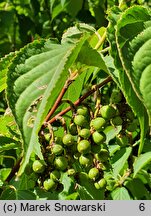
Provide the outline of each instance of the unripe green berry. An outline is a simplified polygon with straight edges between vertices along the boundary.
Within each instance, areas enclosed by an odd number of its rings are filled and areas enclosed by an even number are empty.
[[[58,181],[60,177],[60,172],[57,170],[53,170],[50,174],[50,179],[55,180],[53,181]]]
[[[56,156],[54,163],[56,168],[59,170],[63,171],[67,168],[68,164],[67,159],[63,156],[58,156],[57,158]]]
[[[126,111],[126,117],[128,120],[133,121],[135,117],[133,112],[132,111],[128,111],[127,113]]]
[[[79,163],[84,166],[87,166],[92,165],[93,161],[93,159],[92,155],[88,154],[84,155],[81,155],[79,158]]]
[[[78,134],[77,128],[77,124],[76,126],[73,122],[72,124],[70,124],[69,128],[70,134],[74,136]]]
[[[67,170],[67,174],[70,176],[74,176],[76,173],[75,169],[72,168]]]
[[[129,123],[126,128],[128,130],[126,131],[132,132],[136,131],[137,127],[137,121],[136,123],[134,119],[133,122]]]
[[[77,125],[82,127],[87,124],[86,118],[82,115],[76,115],[74,118],[74,123]]]
[[[87,117],[89,115],[89,111],[87,107],[82,106],[83,107],[79,107],[77,110],[77,114],[82,115]]]
[[[101,189],[105,188],[107,184],[107,182],[103,177],[102,179],[98,181],[98,185],[99,183],[100,189]]]
[[[63,144],[69,146],[74,144],[74,137],[70,134],[65,134],[63,137],[62,142],[63,140]]]
[[[114,117],[116,115],[116,111],[115,108],[109,105],[105,105],[100,108],[100,113],[102,117],[106,119],[110,119]]]
[[[106,121],[105,119],[101,117],[98,117],[96,118],[92,120],[91,119],[90,126],[91,126],[96,130],[99,132],[101,131],[103,126],[105,125]]]
[[[80,152],[82,154],[86,154],[90,152],[91,148],[90,142],[87,140],[82,140],[78,143],[77,148],[78,152]]]
[[[54,144],[52,148],[52,153],[56,155],[61,155],[63,151],[63,149],[62,145],[56,144]]]
[[[44,189],[48,191],[48,190],[53,189],[56,185],[56,183],[52,180],[54,179],[46,179],[43,183]]]
[[[95,167],[90,169],[88,174],[89,178],[94,180],[95,181],[99,176],[99,170]]]
[[[113,125],[117,126],[122,125],[123,121],[121,117],[119,116],[117,116],[113,118],[112,119],[111,121]]]
[[[106,138],[106,134],[105,136],[104,132],[99,132],[95,131],[92,135],[93,140],[96,144],[100,144],[104,142]]]
[[[90,137],[91,133],[89,129],[85,128],[84,128],[80,130],[79,133],[79,134],[82,138],[87,139]]]
[[[32,167],[34,172],[37,173],[43,173],[45,169],[45,162],[42,160],[35,160],[33,163]]]
[[[122,93],[121,92],[117,90],[113,90],[112,94],[111,95],[111,102],[114,103],[119,103],[122,99]]]

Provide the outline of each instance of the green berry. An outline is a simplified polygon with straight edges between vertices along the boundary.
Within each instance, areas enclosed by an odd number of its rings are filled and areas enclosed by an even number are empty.
[[[92,134],[93,141],[97,144],[100,144],[104,142],[106,138],[106,134],[105,136],[104,132],[100,132],[96,131]]]
[[[126,116],[128,120],[133,121],[135,117],[133,112],[132,111],[128,111],[127,113],[126,111]]]
[[[93,161],[93,159],[92,155],[88,154],[84,155],[81,155],[79,158],[79,163],[82,165],[87,166],[92,165]]]
[[[53,170],[50,174],[50,179],[55,180],[53,181],[58,181],[60,177],[60,172],[57,170]]]
[[[90,142],[87,140],[82,140],[78,143],[77,148],[78,152],[80,152],[82,154],[86,154],[90,152],[91,148]]]
[[[103,126],[105,125],[106,121],[105,119],[101,117],[98,117],[92,120],[91,121],[90,126],[94,127],[93,128],[99,132],[101,131]]]
[[[69,146],[74,144],[74,137],[70,134],[65,134],[62,140],[64,145]]]
[[[76,173],[76,171],[72,168],[67,170],[67,174],[70,176],[74,176]]]
[[[58,155],[62,154],[63,150],[63,149],[62,145],[56,144],[54,144],[52,148],[52,152],[53,154]]]
[[[134,119],[133,122],[129,123],[126,128],[128,130],[126,131],[132,132],[136,131],[137,127],[138,126],[136,121]]]
[[[117,116],[113,118],[112,119],[111,121],[114,126],[117,126],[122,125],[123,121],[121,117],[119,116]]]
[[[84,107],[79,107],[77,110],[77,114],[82,115],[87,117],[89,115],[89,111],[88,108],[83,106]]]
[[[77,127],[73,122],[72,124],[70,124],[69,128],[70,134],[74,136],[78,134]]]
[[[105,105],[100,108],[100,113],[102,117],[106,119],[110,119],[114,117],[116,114],[116,109],[113,107],[109,105]]]
[[[46,179],[43,183],[44,189],[48,191],[48,190],[53,189],[56,185],[56,183],[52,180],[54,179]]]
[[[98,185],[99,183],[100,189],[101,189],[105,188],[107,184],[107,182],[103,177],[102,179],[98,181]]]
[[[82,115],[76,115],[74,118],[74,123],[77,125],[82,127],[87,124],[86,118]]]
[[[32,167],[34,172],[37,173],[43,173],[45,169],[45,162],[42,160],[35,160],[33,163]]]
[[[79,134],[82,138],[87,139],[90,137],[91,133],[89,129],[85,128],[84,128],[80,130],[79,133]]]
[[[99,176],[99,170],[95,167],[90,169],[88,174],[89,178],[94,180],[95,181]]]
[[[100,189],[100,187],[97,181],[96,183],[95,181],[94,185],[96,189]]]
[[[111,102],[114,103],[119,103],[122,99],[122,93],[120,91],[116,90],[114,90],[111,95]]]
[[[55,166],[58,170],[64,171],[67,167],[68,166],[68,162],[66,158],[63,156],[59,156],[57,157],[56,157],[54,162]]]

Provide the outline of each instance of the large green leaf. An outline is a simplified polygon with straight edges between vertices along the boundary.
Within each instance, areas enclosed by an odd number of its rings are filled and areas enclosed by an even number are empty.
[[[112,56],[114,60],[115,70],[112,64],[112,67],[110,67],[107,60],[107,63],[110,74],[117,83],[121,89],[126,99],[126,100],[131,107],[132,109],[139,119],[141,131],[140,144],[138,153],[140,154],[143,148],[144,140],[146,133],[148,129],[148,116],[147,111],[143,103],[139,98],[137,94],[134,90],[133,85],[131,82],[130,76],[128,74],[124,64],[121,52],[122,47],[123,49],[123,53],[124,53],[127,45],[127,41],[131,39],[131,37],[134,36],[134,29],[132,32],[132,36],[130,35],[131,33],[127,33],[128,29],[125,33],[125,31],[124,27],[120,29],[120,23],[125,23],[125,24],[126,25],[122,24],[128,28],[130,26],[126,23],[129,22],[133,16],[133,8],[137,15],[137,10],[135,10],[135,7],[130,8],[132,10],[128,16],[124,14],[128,14],[129,8],[126,12],[122,13],[117,7],[114,7],[111,11],[108,18],[109,18],[110,24],[108,28],[108,37],[111,47],[111,56]],[[131,28],[134,28],[135,24],[133,21],[131,25]],[[123,34],[121,38],[119,35],[119,32]],[[125,55],[125,60],[128,55],[123,54]],[[132,59],[131,60],[129,59],[130,63],[128,64],[131,64]],[[131,55],[131,59],[134,56],[132,55]],[[124,19],[123,22],[122,22],[122,18]],[[136,35],[138,33],[138,29],[137,31]],[[128,37],[125,39],[126,35]],[[142,26],[142,23],[139,25]]]
[[[24,143],[24,153],[23,158],[20,169],[18,175],[22,174],[27,163],[28,163],[31,153],[33,152],[38,155],[42,159],[43,157],[41,151],[40,145],[38,139],[38,133],[41,127],[48,112],[54,103],[57,97],[63,86],[65,81],[69,75],[68,69],[76,59],[81,48],[85,41],[88,37],[88,34],[84,34],[75,44],[55,44],[48,40],[36,41],[28,45],[20,51],[13,61],[9,69],[8,77],[7,84],[8,82],[7,95],[8,101],[14,115],[17,123],[20,129]]]
[[[150,53],[151,43],[151,33],[150,35],[151,30],[150,28],[151,24],[150,20],[151,16],[149,12],[146,8],[138,6],[133,6],[135,7],[130,8],[124,13],[122,14],[121,18],[118,22],[117,27],[117,36],[118,48],[120,53],[120,57],[123,65],[131,83],[137,95],[143,102],[147,108],[149,113],[149,117],[151,118],[151,104],[148,100],[150,97],[151,88],[148,70],[147,68],[151,63]]]

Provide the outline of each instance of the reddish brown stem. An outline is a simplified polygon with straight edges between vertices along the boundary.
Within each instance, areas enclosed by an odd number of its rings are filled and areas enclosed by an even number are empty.
[[[68,79],[65,83],[65,84],[62,89],[57,99],[52,108],[48,114],[45,120],[45,122],[48,122],[49,119],[53,114],[59,105],[63,97],[69,86],[72,82],[74,80]]]
[[[104,81],[95,86],[96,87],[87,92],[76,101],[74,103],[75,106],[77,106],[89,96],[94,93],[97,89],[102,87],[107,83],[111,81],[112,79],[109,75]],[[51,119],[52,120],[50,120],[46,122],[51,124],[56,121],[56,119],[60,116],[62,116],[66,113],[71,110],[71,106],[63,110]]]

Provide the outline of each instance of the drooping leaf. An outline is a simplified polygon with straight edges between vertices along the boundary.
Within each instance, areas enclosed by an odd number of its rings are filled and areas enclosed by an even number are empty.
[[[43,157],[41,152],[40,145],[38,139],[38,133],[46,116],[56,99],[63,86],[65,81],[69,74],[68,69],[76,59],[79,52],[83,44],[88,37],[88,34],[84,34],[84,36],[80,38],[78,42],[74,44],[55,44],[48,40],[48,41],[43,40],[41,41],[36,41],[28,45],[20,51],[13,61],[9,69],[8,78],[7,99],[8,97],[9,104],[16,119],[16,121],[21,131],[24,143],[24,155],[22,163],[19,171],[19,175],[22,173],[25,167],[29,160],[31,153],[33,152],[38,155],[42,159]]]
[[[127,10],[124,15],[123,14],[117,7],[114,7],[111,11],[109,15],[109,18],[110,24],[108,28],[108,38],[111,46],[111,50],[110,53],[114,60],[114,64],[116,68],[115,70],[113,66],[112,67],[112,68],[108,67],[110,73],[113,78],[117,83],[121,89],[126,99],[126,100],[131,107],[134,112],[137,116],[139,120],[140,124],[141,131],[140,144],[138,152],[139,155],[143,149],[144,141],[148,128],[148,116],[147,111],[143,103],[138,96],[134,90],[131,82],[130,75],[129,77],[127,73],[125,67],[123,67],[123,60],[121,56],[121,50],[119,46],[124,47],[123,52],[124,54],[124,50],[127,44],[126,43],[129,38],[131,38],[130,34],[129,36],[128,39],[124,41],[121,42],[121,38],[122,39],[126,37],[125,35],[129,34],[127,31],[123,37],[123,38],[118,35],[118,32],[120,32],[120,28],[116,30],[117,26],[119,27],[121,22],[121,26],[122,24],[122,17],[124,17],[124,20],[128,27],[129,25],[127,24],[128,20],[132,20],[129,18],[126,20],[125,14],[127,14],[130,9]],[[132,11],[129,16],[126,17],[133,17],[132,13],[134,12]],[[135,24],[133,21],[132,24],[131,29]],[[125,28],[122,28],[124,32],[125,32]],[[134,34],[134,29],[133,31],[133,36]],[[139,25],[142,26],[142,23]],[[136,13],[137,13],[135,9],[134,9]],[[131,7],[134,8],[136,7]],[[121,31],[123,34],[122,30]],[[125,58],[126,60],[126,55]]]
[[[151,159],[151,152],[147,152],[143,154],[142,154],[138,157],[137,158],[133,165],[134,171],[133,178],[135,178],[136,174],[146,165],[149,163],[150,163]]]
[[[151,106],[148,100],[151,88],[149,79],[148,81],[149,76],[147,71],[147,67],[151,64],[150,51],[151,44],[150,39],[151,39],[150,32],[150,28],[151,24],[150,20],[151,16],[149,12],[146,8],[138,6],[133,6],[135,7],[130,8],[124,13],[122,14],[121,18],[118,22],[117,27],[117,36],[118,48],[120,53],[120,57],[123,65],[131,83],[136,93],[143,102],[147,108],[149,113],[149,117],[151,118]]]

